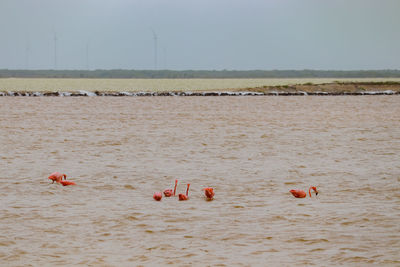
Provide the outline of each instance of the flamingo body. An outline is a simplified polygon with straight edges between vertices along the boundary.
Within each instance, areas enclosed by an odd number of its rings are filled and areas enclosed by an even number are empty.
[[[173,194],[173,190],[171,189],[165,189],[163,192],[164,196],[167,197],[171,197]]]
[[[206,197],[208,201],[209,200],[212,200],[215,194],[213,190],[213,188],[209,187],[207,188],[205,188],[203,189]]]
[[[160,192],[155,192],[153,196],[154,200],[159,201],[161,201],[162,197],[162,193]]]
[[[302,190],[292,189],[294,190],[290,190],[290,194],[291,192],[293,196],[297,198],[305,198],[306,196],[306,192]]]
[[[179,194],[178,196],[180,201],[183,201],[188,200],[188,196],[187,196],[183,194]]]
[[[186,195],[183,194],[179,194],[178,196],[180,201],[183,201],[188,200],[188,193],[190,185],[191,184],[187,184],[187,188]]]
[[[178,182],[178,180],[175,180],[175,185],[173,190],[171,189],[165,189],[163,192],[164,196],[167,197],[175,196],[177,184]]]
[[[63,180],[58,183],[62,184],[64,186],[72,185],[76,185],[76,183],[72,181]]]

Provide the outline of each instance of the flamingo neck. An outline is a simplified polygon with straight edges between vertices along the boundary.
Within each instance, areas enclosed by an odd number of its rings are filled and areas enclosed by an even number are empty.
[[[314,192],[318,192],[316,190],[316,187],[311,186],[309,189],[309,195],[311,198],[311,188]]]
[[[187,186],[186,196],[188,196],[188,193],[190,185],[189,183]]]
[[[173,195],[175,196],[177,184],[177,182],[179,181],[175,180],[175,183]]]
[[[61,175],[65,178],[63,179],[66,180],[66,174]]]

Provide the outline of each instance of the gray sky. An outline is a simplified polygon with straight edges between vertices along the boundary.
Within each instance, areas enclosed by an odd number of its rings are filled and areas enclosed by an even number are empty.
[[[55,33],[57,37],[57,69],[91,69],[155,69],[155,55],[153,29],[157,36],[157,69],[237,69],[241,70],[256,69],[343,69],[347,70],[362,69],[400,69],[400,0],[140,0],[0,0],[0,68],[21,69],[55,69]]]

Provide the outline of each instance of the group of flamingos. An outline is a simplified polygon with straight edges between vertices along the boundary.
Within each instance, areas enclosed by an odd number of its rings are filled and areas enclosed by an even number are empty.
[[[52,183],[56,182],[64,186],[72,185],[76,185],[76,182],[66,180],[66,174],[62,174],[58,172],[54,172],[47,178],[53,181]],[[162,192],[155,192],[153,196],[154,200],[161,201],[163,193],[165,197],[170,197],[175,196],[176,192],[176,188],[179,180],[175,180],[175,184],[174,189],[166,189]],[[205,196],[207,200],[213,200],[215,194],[213,187],[208,187],[203,189]],[[294,197],[299,198],[304,198],[307,196],[306,191],[295,189],[289,191]],[[178,197],[180,201],[188,200],[188,195],[190,184],[187,184],[186,194],[179,194]],[[311,198],[311,190],[313,190],[317,196],[318,192],[315,186],[311,186],[308,191]]]
[[[162,192],[155,192],[153,196],[154,200],[159,201],[161,201],[162,197],[162,195],[163,193],[165,197],[170,197],[175,196],[176,192],[176,188],[178,183],[178,180],[175,180],[175,184],[174,189],[166,189]],[[207,200],[213,200],[214,195],[214,190],[212,187],[208,187],[203,189],[204,192]],[[188,195],[190,184],[187,184],[186,196],[185,194],[179,194],[178,197],[179,201],[183,201],[188,200]]]
[[[162,192],[155,192],[153,196],[154,200],[159,201],[161,201],[163,193],[165,197],[168,197],[175,196],[178,180],[175,180],[175,184],[174,189],[166,189]],[[207,200],[213,200],[215,193],[214,194],[214,189],[212,187],[208,187],[203,189],[205,196]],[[307,195],[305,191],[296,189],[294,189],[289,191],[294,197],[299,198],[305,198]],[[186,195],[182,194],[178,195],[179,200],[182,201],[188,200],[188,193],[190,185],[191,184],[187,184],[187,186]],[[309,195],[311,198],[311,190],[313,190],[317,196],[318,192],[315,186],[311,186],[309,189]]]

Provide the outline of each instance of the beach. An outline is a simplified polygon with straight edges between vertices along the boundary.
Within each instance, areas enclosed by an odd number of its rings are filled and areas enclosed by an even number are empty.
[[[281,79],[277,78],[257,79],[77,79],[71,78],[67,79],[51,78],[1,78],[0,83],[0,96],[97,96],[128,96],[143,95],[147,96],[158,95],[196,95],[200,96],[237,95],[338,95],[352,94],[356,95],[381,94],[400,94],[400,78],[291,78]]]

